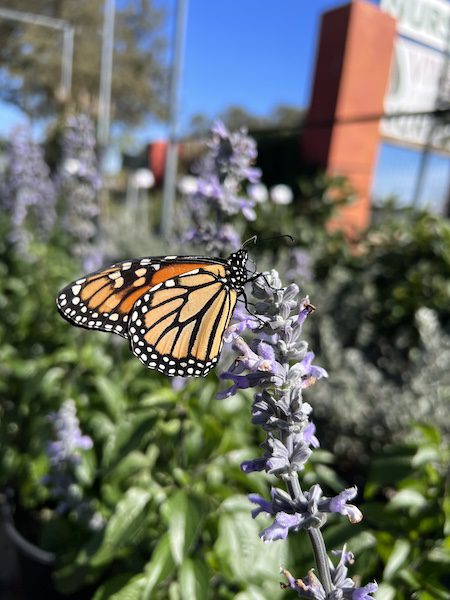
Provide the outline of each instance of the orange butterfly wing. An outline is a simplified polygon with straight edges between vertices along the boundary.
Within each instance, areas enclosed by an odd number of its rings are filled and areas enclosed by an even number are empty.
[[[155,369],[170,376],[205,376],[215,365],[219,357],[223,343],[223,334],[230,321],[237,299],[237,292],[229,285],[223,265],[204,265],[160,283],[153,287],[137,301],[133,309],[129,326],[130,345],[133,352],[146,367]]]
[[[58,295],[56,301],[59,312],[70,323],[84,328],[116,333],[128,339],[129,315],[134,305],[150,288],[194,269],[204,266],[203,262],[197,263],[195,258],[185,257],[154,257],[123,261],[74,281],[61,290]]]

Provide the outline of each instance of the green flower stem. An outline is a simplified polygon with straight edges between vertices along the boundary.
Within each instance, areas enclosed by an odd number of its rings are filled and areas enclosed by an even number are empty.
[[[332,593],[334,589],[331,577],[328,558],[324,541],[320,528],[311,527],[307,530],[312,546],[319,577],[322,584],[327,595]]]

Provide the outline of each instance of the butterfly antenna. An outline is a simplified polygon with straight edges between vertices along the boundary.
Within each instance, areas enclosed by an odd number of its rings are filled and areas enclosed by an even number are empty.
[[[260,239],[260,242],[265,242],[279,239],[284,238],[290,238],[288,239],[292,242],[290,243],[295,243],[295,241],[293,237],[291,235],[287,234],[282,234],[284,235],[275,236],[273,237]]]
[[[255,245],[257,240],[257,235],[254,235],[243,243],[242,245],[243,249],[247,244],[249,244],[253,242]]]

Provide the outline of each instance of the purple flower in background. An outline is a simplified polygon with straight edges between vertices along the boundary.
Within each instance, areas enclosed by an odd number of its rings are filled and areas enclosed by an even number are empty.
[[[80,450],[87,450],[92,448],[93,443],[90,437],[82,434],[79,425],[74,401],[69,399],[61,407],[58,412],[49,414],[48,419],[52,424],[57,441],[52,442],[48,445],[47,452],[53,466],[65,465],[67,463],[78,464],[80,460]]]
[[[184,227],[185,220],[193,224],[184,235],[184,239],[204,246],[209,252],[219,254],[235,250],[241,246],[241,239],[239,234],[229,221],[233,217],[240,216],[249,222],[257,218],[254,208],[258,200],[258,193],[245,195],[245,188],[248,183],[259,185],[261,171],[253,166],[257,153],[255,140],[247,135],[246,130],[242,129],[236,132],[229,132],[222,123],[216,123],[212,129],[207,152],[193,169],[196,177],[184,177],[180,182],[179,188],[183,195],[183,206],[185,211],[182,217]]]
[[[53,228],[56,219],[55,202],[55,191],[41,147],[33,141],[31,132],[28,127],[20,126],[14,130],[7,146],[7,167],[0,186],[0,207],[8,214],[10,222],[9,240],[15,244],[26,254],[29,244],[35,233],[42,238],[46,238]]]
[[[50,464],[49,473],[42,479],[42,483],[49,489],[50,493],[58,502],[55,510],[60,514],[71,513],[93,530],[102,529],[104,522],[102,516],[95,511],[90,501],[84,499],[83,490],[79,484],[76,469],[80,465],[82,452],[91,449],[93,445],[92,439],[81,432],[74,401],[70,399],[65,401],[58,411],[49,415],[48,419],[53,428],[54,439],[48,443],[46,449]]]
[[[94,127],[90,118],[84,114],[69,116],[66,120],[63,138],[61,163],[56,178],[63,216],[63,227],[73,240],[73,254],[82,260],[86,271],[96,270],[101,265],[102,257],[96,242],[96,238],[98,234],[99,192],[102,184],[95,149],[96,144]]]

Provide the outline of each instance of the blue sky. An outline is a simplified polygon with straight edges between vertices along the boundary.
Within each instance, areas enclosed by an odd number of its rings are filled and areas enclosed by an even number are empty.
[[[184,66],[180,103],[180,120],[181,130],[186,128],[192,115],[199,112],[212,118],[230,105],[239,105],[258,115],[268,115],[276,105],[284,103],[306,108],[309,101],[320,17],[323,12],[343,4],[343,0],[316,0],[309,2],[298,0],[189,0]],[[383,144],[380,148],[374,182],[374,195],[380,197],[395,193],[405,202],[410,199],[414,188],[420,157],[417,152]],[[435,204],[441,203],[450,175],[449,159],[434,156],[428,161],[425,194],[420,202],[425,203],[432,197]],[[4,135],[25,118],[16,108],[0,104],[0,135]],[[165,128],[160,124],[149,121],[133,132],[136,139],[142,142],[164,136]],[[171,34],[175,4],[175,0],[158,0],[167,9],[168,17],[167,31]]]

